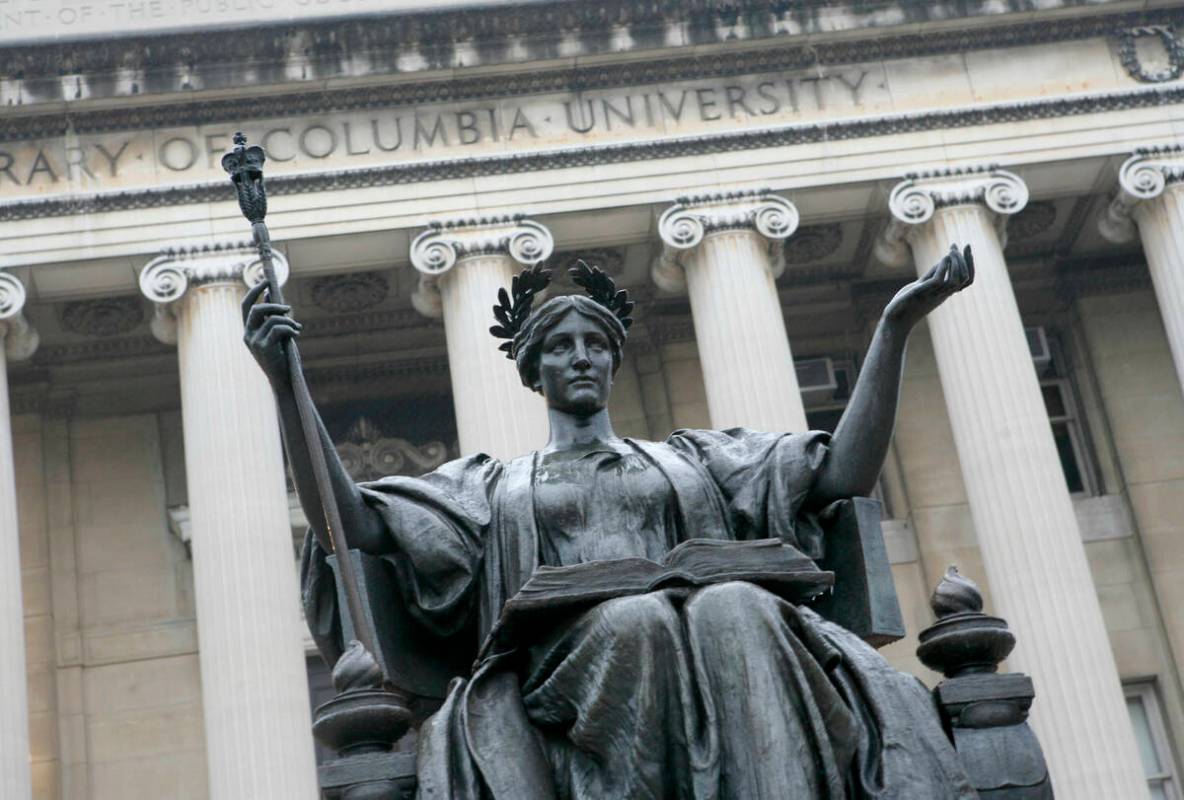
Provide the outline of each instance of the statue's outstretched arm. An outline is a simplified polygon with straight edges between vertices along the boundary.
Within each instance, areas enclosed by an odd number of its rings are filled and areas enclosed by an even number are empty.
[[[266,283],[261,283],[248,292],[242,303],[245,329],[244,342],[267,376],[276,397],[285,446],[297,493],[311,525],[322,546],[330,553],[333,549],[320,515],[322,506],[302,428],[284,351],[284,343],[299,336],[302,326],[290,316],[290,306],[265,302]],[[318,413],[317,426],[326,457],[329,474],[349,546],[372,552],[380,552],[385,541],[384,527],[379,514],[365,503],[358,488],[343,466]]]
[[[810,505],[820,507],[838,499],[871,494],[885,460],[894,427],[908,335],[916,324],[948,297],[970,285],[974,278],[974,265],[969,245],[962,252],[952,245],[949,253],[922,277],[901,289],[887,305],[876,329],[863,366],[846,409],[834,432],[829,453],[813,489]]]

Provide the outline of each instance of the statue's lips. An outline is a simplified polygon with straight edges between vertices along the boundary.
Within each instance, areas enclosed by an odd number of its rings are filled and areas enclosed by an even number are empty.
[[[574,378],[569,381],[569,385],[574,386],[590,386],[594,387],[599,383],[594,377],[580,377]]]

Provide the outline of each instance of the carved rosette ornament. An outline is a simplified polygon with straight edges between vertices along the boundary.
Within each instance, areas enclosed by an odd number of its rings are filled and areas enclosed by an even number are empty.
[[[1159,147],[1140,148],[1124,162],[1119,171],[1119,190],[1098,220],[1099,231],[1108,240],[1117,244],[1127,243],[1137,238],[1135,224],[1138,207],[1146,201],[1160,197],[1168,186],[1184,180],[1184,149],[1179,144]]]
[[[25,360],[31,357],[36,350],[40,340],[38,333],[24,316],[23,311],[27,298],[27,292],[22,282],[12,274],[0,270],[0,338],[3,342],[6,356],[15,361]]]
[[[419,274],[419,283],[412,296],[413,307],[425,316],[436,318],[442,317],[442,306],[439,294],[439,283],[462,259],[486,255],[505,255],[522,266],[534,266],[547,260],[553,252],[554,242],[550,231],[542,225],[521,215],[513,215],[433,223],[413,240],[410,249],[411,262]]]
[[[663,243],[663,249],[651,268],[652,279],[662,290],[680,293],[686,289],[685,256],[702,242],[705,236],[717,231],[747,229],[754,230],[767,240],[773,277],[779,277],[785,266],[783,242],[797,230],[800,220],[799,213],[793,203],[766,190],[719,193],[680,198],[659,217],[658,231]]]
[[[875,254],[882,262],[895,267],[911,266],[913,262],[907,243],[909,231],[928,222],[939,209],[952,206],[982,204],[995,213],[995,227],[1002,247],[1006,245],[1006,222],[1008,217],[1024,210],[1029,198],[1027,186],[1017,175],[994,166],[983,166],[946,169],[909,174],[894,187],[889,197],[889,208],[892,218],[876,242]]]
[[[190,287],[213,283],[242,281],[247,287],[253,287],[264,279],[262,265],[254,245],[243,242],[168,250],[150,262],[140,273],[139,284],[142,293],[155,304],[155,314],[150,326],[155,337],[165,344],[177,344],[175,305]],[[282,286],[286,282],[290,271],[288,261],[282,253],[273,250],[273,261],[277,277]]]

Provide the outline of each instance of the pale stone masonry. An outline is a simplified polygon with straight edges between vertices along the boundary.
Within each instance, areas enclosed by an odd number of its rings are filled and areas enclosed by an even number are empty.
[[[26,683],[26,657],[16,480],[8,384],[8,359],[29,358],[37,345],[37,334],[30,327],[23,314],[27,295],[22,282],[11,274],[0,272],[0,710],[0,796],[17,800],[28,800],[33,796],[29,758],[29,716]]]
[[[516,371],[494,344],[489,329],[495,321],[491,310],[501,288],[507,287],[521,268],[541,264],[552,254],[553,240],[545,227],[528,220],[508,219],[478,220],[434,227],[420,234],[411,245],[411,262],[422,275],[415,296],[416,308],[429,316],[442,316],[444,320],[460,450],[465,453],[482,453],[507,460],[544,446],[548,434],[546,410],[541,397],[523,387]]]
[[[175,320],[192,532],[192,544],[210,797],[214,800],[310,800],[317,796],[312,770],[313,752],[300,618],[295,601],[297,590],[276,405],[270,386],[242,343],[240,306],[255,263],[252,251],[229,248],[216,252],[169,254],[156,259],[141,272],[141,287],[150,300],[169,303]],[[287,278],[286,263],[281,261],[280,280]]]
[[[999,218],[1020,212],[1028,201],[1027,187],[1013,174],[991,169],[958,174],[945,171],[906,180],[894,188],[890,202],[895,224],[886,231],[888,241],[901,234],[910,246],[918,275],[924,275],[947,254],[951,243],[971,247],[976,273],[972,291],[951,298],[929,316],[929,327],[971,511],[998,612],[1009,621],[1020,643],[1010,659],[1017,670],[1030,673],[1041,688],[1040,701],[1032,716],[1059,793],[1085,800],[1147,797],[1134,737],[1127,723],[1117,671],[1048,420],[997,230]]]
[[[652,271],[655,281],[667,291],[687,290],[690,299],[712,426],[721,429],[743,426],[758,430],[803,430],[807,427],[789,342],[774,281],[785,269],[781,245],[798,228],[799,216],[793,204],[773,194],[741,193],[683,199],[663,213],[658,225],[664,248]]]
[[[886,501],[886,539],[909,636],[882,651],[893,665],[935,682],[914,657],[916,632],[933,621],[926,597],[951,563],[983,585],[988,611],[1008,617],[1020,643],[1008,666],[1035,678],[1034,715],[1060,797],[1139,797],[1144,784],[1178,797],[1184,787],[1184,254],[1180,249],[1184,93],[1184,12],[1177,4],[1049,0],[1035,10],[1008,4],[743,0],[739,3],[544,0],[530,3],[243,0],[231,15],[204,0],[45,2],[10,0],[0,8],[0,289],[19,282],[20,316],[0,302],[5,345],[0,407],[0,797],[40,800],[193,800],[315,796],[308,683],[327,680],[300,621],[294,563],[302,516],[284,487],[282,455],[267,387],[239,341],[246,227],[218,161],[237,129],[268,149],[269,224],[298,318],[311,390],[335,441],[373,474],[402,474],[479,450],[507,459],[546,442],[546,412],[488,333],[497,290],[528,265],[556,270],[552,293],[572,291],[562,272],[577,257],[601,264],[638,304],[610,407],[619,434],[660,439],[677,427],[827,428],[838,420],[884,302],[956,240],[975,246],[980,279],[910,337],[891,458],[877,494]],[[1126,732],[1133,722],[1159,762],[1143,777]]]

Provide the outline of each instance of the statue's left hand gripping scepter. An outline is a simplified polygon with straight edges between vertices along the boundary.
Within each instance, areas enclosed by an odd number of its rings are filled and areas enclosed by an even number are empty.
[[[363,613],[358,582],[329,475],[326,455],[323,449],[314,406],[304,375],[299,351],[295,341],[289,340],[285,346],[289,372],[301,423],[304,441],[310,460],[321,503],[322,520],[336,554],[347,601],[347,612],[358,640],[371,655],[377,654],[375,633],[371,628],[369,617]],[[264,220],[267,212],[267,200],[262,168],[266,158],[263,148],[257,145],[247,147],[246,136],[239,132],[234,135],[234,149],[223,157],[222,166],[229,174],[236,190],[240,209],[252,226],[254,242],[262,265],[270,302],[284,304],[283,294],[273,266],[269,232]]]

